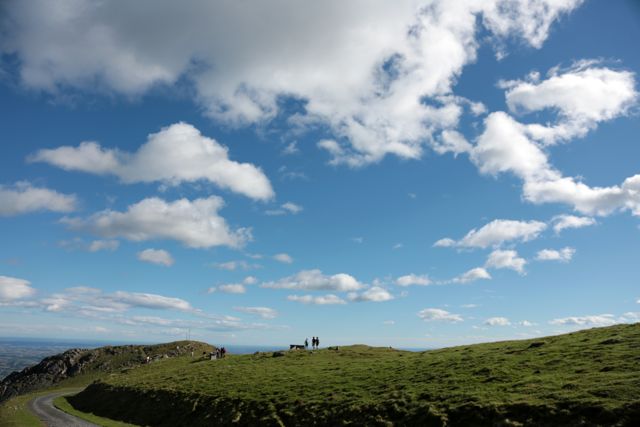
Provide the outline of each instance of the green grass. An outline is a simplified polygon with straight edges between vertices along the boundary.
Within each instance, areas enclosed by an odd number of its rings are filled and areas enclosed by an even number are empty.
[[[137,427],[136,425],[118,421],[116,421],[89,413],[82,412],[72,407],[68,401],[66,396],[60,396],[53,401],[55,407],[69,414],[103,427]]]
[[[75,406],[100,414],[141,424],[164,425],[179,424],[206,425],[210,422],[272,425],[314,423],[319,425],[376,424],[478,424],[546,422],[572,424],[591,421],[609,424],[630,422],[640,417],[640,324],[616,326],[539,339],[464,346],[418,353],[362,346],[341,347],[338,351],[329,350],[288,352],[282,357],[272,357],[271,352],[254,355],[232,356],[220,361],[195,361],[187,357],[166,360],[119,374],[110,375],[69,401]],[[134,407],[129,408],[127,402],[136,401]]]

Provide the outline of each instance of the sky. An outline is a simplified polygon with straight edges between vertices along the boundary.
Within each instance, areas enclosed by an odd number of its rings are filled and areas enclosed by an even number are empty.
[[[157,342],[189,337],[219,345],[289,345],[317,335],[323,345],[365,344],[412,348],[425,348],[548,335],[640,320],[640,130],[637,73],[640,69],[640,3],[636,1],[542,0],[257,1],[105,2],[88,0],[30,1],[6,0],[0,10],[0,336]]]

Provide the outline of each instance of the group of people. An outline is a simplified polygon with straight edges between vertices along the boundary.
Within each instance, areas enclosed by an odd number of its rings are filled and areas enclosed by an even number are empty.
[[[318,349],[319,347],[319,338],[317,337],[312,337],[312,349]],[[309,344],[308,339],[309,338],[305,338],[305,344],[304,342],[305,349],[307,349]]]
[[[209,355],[210,360],[215,360],[224,358],[227,352],[225,347],[216,348],[215,352],[210,352]],[[206,356],[206,352],[202,352],[204,353],[202,354]]]

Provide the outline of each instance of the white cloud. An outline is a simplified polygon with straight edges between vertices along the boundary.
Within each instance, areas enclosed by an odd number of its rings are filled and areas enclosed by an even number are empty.
[[[535,204],[548,203],[563,203],[573,206],[575,210],[584,214],[605,216],[621,210],[631,210],[633,215],[640,216],[640,175],[635,175],[626,179],[620,186],[598,187],[592,187],[571,177],[565,177],[547,180],[525,182],[523,189],[525,199]]]
[[[54,149],[42,149],[27,158],[33,162],[45,162],[64,169],[104,175],[111,174],[116,176],[124,183],[149,182],[161,182],[172,185],[187,182],[206,180],[222,188],[228,189],[254,199],[265,200],[272,198],[274,193],[269,180],[260,169],[250,163],[239,163],[228,158],[228,149],[212,139],[202,135],[199,130],[189,124],[180,122],[161,129],[158,133],[150,134],[147,141],[134,153],[127,153],[114,149],[104,149],[95,142],[83,142],[77,147],[65,146]]]
[[[459,276],[458,276],[451,280],[451,282],[456,283],[461,283],[463,284],[472,282],[478,280],[485,279],[483,280],[491,279],[491,276],[484,268],[478,267],[471,269]]]
[[[68,213],[77,209],[78,201],[76,196],[64,194],[45,188],[33,187],[29,182],[18,182],[12,186],[0,185],[0,216],[11,216],[40,211],[48,211]]]
[[[121,237],[134,241],[143,241],[161,239],[170,239],[179,241],[192,248],[206,248],[222,245],[233,247],[240,247],[250,239],[250,232],[246,229],[231,230],[222,217],[218,215],[218,210],[222,208],[224,203],[220,197],[212,196],[208,198],[196,199],[192,201],[181,199],[169,203],[156,197],[145,199],[128,207],[127,211],[123,212],[104,210],[84,219],[80,218],[63,218],[62,222],[68,225],[72,230],[85,230],[107,238]]]
[[[597,223],[595,219],[590,217],[582,217],[571,215],[558,215],[552,219],[553,224],[553,228],[556,234],[559,234],[562,230],[566,229],[575,228],[580,228],[589,226],[593,225]]]
[[[507,326],[511,325],[511,323],[508,318],[502,317],[493,317],[489,318],[484,321],[484,325],[491,326]]]
[[[536,259],[540,261],[557,261],[566,262],[570,261],[575,253],[575,249],[570,247],[566,247],[560,250],[548,249],[544,249],[537,252]]]
[[[287,155],[291,155],[296,154],[300,152],[299,147],[298,149],[297,144],[295,141],[290,143],[282,150],[282,154]]]
[[[286,289],[311,290],[328,290],[332,291],[345,292],[359,290],[365,286],[359,282],[352,276],[342,273],[329,276],[325,275],[318,269],[312,270],[303,270],[294,275],[286,277],[276,281],[267,282],[260,284],[263,288]]]
[[[303,211],[303,207],[297,204],[290,202],[286,202],[279,207],[281,208],[264,211],[266,214],[272,216],[278,216],[282,215],[291,214],[295,215]]]
[[[246,293],[246,289],[244,285],[242,284],[226,284],[218,286],[217,290],[224,293],[237,294],[242,294]]]
[[[523,180],[523,199],[535,204],[550,203],[563,203],[572,206],[576,211],[588,215],[608,215],[617,211],[630,210],[633,215],[640,215],[640,175],[629,177],[620,186],[592,187],[573,177],[565,177],[550,165],[547,154],[536,141],[545,141],[549,144],[562,140],[582,136],[595,127],[599,121],[609,120],[626,113],[628,109],[639,97],[634,88],[634,74],[595,67],[593,61],[582,61],[573,66],[568,72],[560,76],[556,69],[552,70],[550,79],[538,85],[538,76],[535,72],[528,77],[533,83],[525,84],[520,81],[502,82],[502,86],[507,89],[513,108],[526,106],[524,112],[547,108],[558,109],[559,121],[555,126],[547,127],[537,124],[521,124],[504,112],[494,112],[485,119],[485,129],[470,153],[470,158],[482,173],[495,175],[509,171]],[[534,92],[544,86],[545,96],[539,99],[526,92],[533,87]],[[565,87],[556,94],[548,88],[559,82]],[[592,82],[593,88],[584,88]]]
[[[518,322],[519,327],[520,326],[527,327],[531,327],[536,325],[536,324],[527,320],[522,320],[524,321]]]
[[[420,311],[417,315],[425,321],[437,321],[458,322],[462,322],[463,320],[462,316],[455,314],[449,312],[441,309],[433,308],[428,308]]]
[[[524,38],[535,48],[540,48],[548,36],[551,24],[562,15],[570,12],[581,4],[584,0],[560,0],[551,2],[547,1],[525,0],[508,1],[504,0],[495,2],[487,2],[483,21],[496,36],[506,37],[517,35]]]
[[[551,23],[581,4],[581,0],[487,0],[482,2],[357,0],[348,2],[333,0],[318,2],[206,2],[185,0],[180,5],[147,1],[118,4],[80,0],[60,0],[55,13],[50,13],[46,0],[25,2],[13,1],[4,10],[7,17],[2,24],[3,41],[0,52],[6,55],[15,55],[23,85],[57,94],[69,87],[134,95],[143,94],[158,86],[186,82],[207,115],[220,122],[238,126],[268,122],[280,114],[279,102],[284,96],[303,101],[303,110],[290,118],[300,125],[322,123],[335,134],[334,162],[356,165],[378,161],[389,153],[406,158],[417,158],[436,132],[456,127],[463,103],[449,94],[465,65],[475,62],[480,42],[476,35],[488,33],[504,52],[506,42],[516,38],[538,49],[547,37]],[[184,32],[183,23],[189,22],[189,32]]]
[[[289,255],[285,253],[280,253],[273,256],[273,259],[282,263],[290,264],[293,263],[293,258]]]
[[[121,303],[133,307],[140,307],[154,309],[170,309],[184,311],[194,311],[189,302],[179,298],[168,297],[155,294],[120,291],[117,291],[108,298],[117,303]]]
[[[160,265],[169,266],[173,265],[175,261],[174,260],[170,253],[164,250],[149,248],[137,253],[137,258],[142,261]]]
[[[223,262],[212,264],[217,268],[223,270],[233,271],[238,270],[250,270],[262,267],[258,264],[251,264],[244,260],[233,260],[231,261]]]
[[[346,301],[339,297],[333,294],[328,294],[323,296],[301,295],[303,296],[295,295],[291,295],[287,296],[287,300],[298,302],[305,304],[326,305],[339,305],[346,304]]]
[[[467,235],[458,241],[448,238],[441,239],[434,244],[434,246],[441,247],[449,247],[454,246],[472,248],[486,248],[490,246],[498,246],[506,242],[517,240],[525,242],[537,238],[541,232],[548,228],[545,223],[537,221],[526,221],[504,220],[498,219],[490,222],[479,229],[473,229],[467,233]]]
[[[488,257],[485,267],[490,268],[502,269],[505,268],[514,270],[520,274],[525,274],[524,267],[527,262],[524,258],[519,257],[517,251],[513,250],[494,250]]]
[[[348,300],[356,302],[381,302],[388,301],[394,299],[393,295],[383,288],[379,286],[373,286],[359,293],[354,292],[348,293]]]
[[[527,126],[527,131],[531,138],[541,141],[544,145],[550,145],[586,135],[587,132],[595,128],[599,122],[609,120],[625,114],[638,97],[635,87],[634,74],[628,71],[618,71],[598,66],[596,61],[580,61],[561,73],[558,68],[552,69],[549,78],[541,82],[519,80],[503,82],[503,86],[507,87],[506,100],[510,110],[516,112],[521,111],[525,113],[547,109],[557,110],[559,114],[559,122],[551,127],[535,124]]]
[[[243,279],[243,284],[248,285],[253,285],[257,283],[257,278],[253,276],[248,276]]]
[[[6,276],[0,276],[0,302],[5,301],[12,301],[30,297],[34,295],[36,291],[31,287],[31,283],[27,280]]]
[[[233,307],[234,310],[254,315],[258,316],[265,319],[273,319],[277,317],[279,313],[275,310],[267,307]]]
[[[395,282],[396,285],[404,287],[414,285],[426,286],[432,284],[432,282],[427,275],[417,275],[412,273],[412,274],[401,276],[396,279]]]
[[[453,239],[449,238],[444,238],[435,242],[433,246],[436,247],[451,247],[455,246],[457,242]]]
[[[440,140],[432,148],[439,154],[443,154],[451,152],[456,156],[459,154],[469,152],[472,150],[472,146],[460,132],[453,130],[446,130],[442,132]]]
[[[91,252],[97,252],[103,250],[114,251],[118,249],[120,242],[116,240],[94,240],[89,244],[88,249]]]
[[[497,175],[501,173],[510,172],[526,181],[555,178],[559,177],[558,173],[552,170],[545,152],[527,138],[524,126],[516,121],[504,112],[493,112],[485,120],[485,129],[479,138],[470,155],[471,160],[483,174]]]
[[[562,318],[554,319],[548,322],[553,325],[574,326],[605,326],[612,325],[617,323],[615,317],[610,314],[602,314],[600,315],[581,316],[577,316]]]

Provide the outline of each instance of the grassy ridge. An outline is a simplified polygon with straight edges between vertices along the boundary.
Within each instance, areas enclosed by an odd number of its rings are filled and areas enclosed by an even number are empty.
[[[273,357],[272,353],[229,357],[221,361],[195,361],[187,357],[166,360],[120,374],[114,374],[92,385],[69,402],[82,411],[144,425],[209,425],[213,423],[247,425],[390,425],[494,425],[499,424],[632,425],[640,420],[640,324],[608,327],[541,339],[474,345],[417,353],[362,346],[341,347],[338,351],[331,350],[288,352],[283,357]]]

